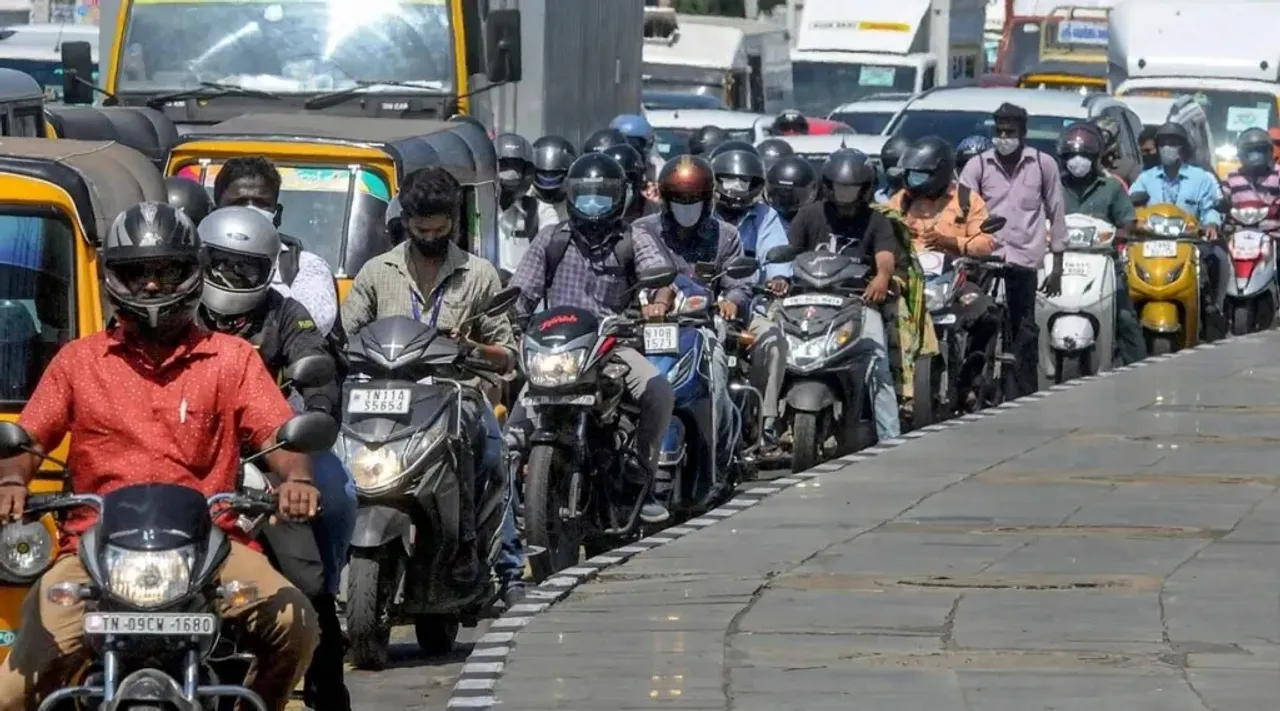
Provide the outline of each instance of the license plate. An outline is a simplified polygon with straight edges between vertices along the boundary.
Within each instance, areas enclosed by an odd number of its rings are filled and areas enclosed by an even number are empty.
[[[671,354],[678,353],[679,348],[678,329],[677,324],[647,324],[644,329],[644,348],[646,354]]]
[[[357,389],[350,392],[346,411],[353,414],[407,414],[411,408],[411,389]]]
[[[782,307],[808,306],[821,306],[842,307],[846,301],[843,297],[819,294],[808,294],[789,297],[783,300]]]
[[[216,615],[204,613],[107,613],[95,612],[84,615],[83,629],[86,635],[117,635],[199,637],[214,636],[218,631],[218,624]]]
[[[1176,257],[1178,244],[1176,241],[1164,240],[1148,241],[1143,242],[1143,256],[1147,258],[1169,258]]]
[[[1256,259],[1262,253],[1263,237],[1261,233],[1249,231],[1242,231],[1234,234],[1231,240],[1231,252],[1234,259],[1249,260]]]
[[[1065,258],[1064,257],[1063,270],[1063,275],[1086,276],[1089,274],[1089,262],[1079,259]]]
[[[596,396],[592,394],[572,396],[544,395],[532,396],[526,396],[521,399],[522,404],[527,407],[532,406],[563,405],[594,405],[596,401]]]

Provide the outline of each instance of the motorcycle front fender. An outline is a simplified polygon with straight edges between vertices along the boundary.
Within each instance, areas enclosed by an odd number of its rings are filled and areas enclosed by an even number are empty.
[[[1159,333],[1172,333],[1180,331],[1182,327],[1180,320],[1177,306],[1174,302],[1166,301],[1149,301],[1142,306],[1141,317],[1141,324],[1145,329]]]
[[[199,705],[184,698],[182,688],[177,681],[164,672],[156,669],[145,668],[128,675],[117,686],[115,698],[109,703],[103,705],[104,711],[119,709],[128,709],[137,706],[150,706],[174,708],[185,711],[198,709]]]
[[[357,510],[356,521],[351,542],[352,549],[375,549],[397,540],[401,542],[408,556],[413,556],[413,528],[412,521],[407,513],[390,507],[382,506],[362,506]]]
[[[833,407],[840,399],[839,394],[826,382],[819,380],[798,380],[791,383],[788,388],[785,397],[786,402],[789,408],[805,412],[819,412]]]

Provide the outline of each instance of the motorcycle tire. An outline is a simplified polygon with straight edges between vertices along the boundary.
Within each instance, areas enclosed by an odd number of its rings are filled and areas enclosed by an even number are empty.
[[[935,401],[934,380],[932,372],[933,356],[923,356],[916,359],[913,386],[913,399],[912,428],[918,429],[931,425],[935,419]]]
[[[418,615],[414,620],[415,639],[419,648],[423,654],[432,657],[439,657],[447,655],[452,652],[460,626],[459,618],[455,615],[439,614],[430,614],[426,615]]]
[[[1176,350],[1172,336],[1164,335],[1155,335],[1149,338],[1148,348],[1149,356],[1154,357],[1170,354]]]
[[[553,445],[533,445],[527,460],[524,491],[525,535],[528,545],[542,549],[540,553],[529,557],[529,562],[535,581],[539,583],[560,571],[577,564],[583,540],[580,529],[566,527],[566,522],[561,518],[560,511],[569,503],[563,500],[568,477],[554,477],[554,466],[560,450]]]
[[[806,412],[796,412],[793,419],[793,425],[792,472],[797,473],[805,471],[812,468],[821,462],[821,451],[823,443],[822,427],[823,421],[822,413]]]
[[[375,553],[374,555],[352,554],[349,563],[348,584],[346,606],[347,635],[349,643],[349,660],[355,668],[363,670],[380,671],[384,669],[388,660],[390,625],[388,610],[392,592],[390,563],[385,556]]]
[[[1230,331],[1232,335],[1240,336],[1250,334],[1250,309],[1248,303],[1242,303],[1236,305],[1232,310],[1232,319]]]

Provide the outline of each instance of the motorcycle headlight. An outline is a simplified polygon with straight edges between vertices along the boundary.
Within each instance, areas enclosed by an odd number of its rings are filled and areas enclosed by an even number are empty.
[[[789,351],[789,360],[796,365],[805,366],[827,357],[849,344],[857,337],[852,322],[844,322],[827,333],[810,339],[805,339],[789,334],[787,336]]]
[[[1231,216],[1235,221],[1247,226],[1255,226],[1262,222],[1268,214],[1268,207],[1255,206],[1253,207],[1236,207],[1231,210]]]
[[[1146,224],[1146,229],[1154,234],[1161,236],[1176,237],[1184,233],[1186,224],[1185,220],[1181,218],[1172,218],[1157,214],[1153,214],[1148,217]]]
[[[440,417],[432,426],[411,436],[384,443],[365,443],[352,439],[345,440],[345,462],[351,472],[357,492],[367,495],[378,495],[402,486],[407,473],[413,471],[419,460],[431,452],[447,435],[448,417]]]
[[[953,284],[949,281],[942,281],[938,282],[925,284],[925,302],[927,310],[931,312],[937,311],[945,308],[950,297],[951,291]]]
[[[558,353],[541,353],[530,350],[525,351],[524,361],[526,377],[531,385],[535,387],[550,388],[561,387],[577,381],[582,363],[586,356],[586,348],[581,348]]]
[[[1085,227],[1069,228],[1067,244],[1068,248],[1088,248],[1094,246],[1097,242],[1097,227]]]
[[[158,607],[182,598],[189,590],[192,570],[194,565],[195,551],[193,546],[185,546],[171,550],[157,551],[142,551],[125,549],[107,544],[104,550],[104,566],[107,579],[107,588],[111,595],[131,605],[139,607]]]
[[[680,299],[676,313],[680,315],[690,315],[699,314],[707,308],[708,300],[706,296],[694,294]]]
[[[19,578],[34,578],[38,576],[52,564],[56,553],[55,542],[48,529],[39,521],[26,523],[7,525],[0,529],[0,569],[11,576]]]

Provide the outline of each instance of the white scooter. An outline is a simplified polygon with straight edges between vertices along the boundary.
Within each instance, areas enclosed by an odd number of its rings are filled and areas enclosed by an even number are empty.
[[[1269,213],[1269,207],[1262,203],[1242,203],[1232,207],[1229,224],[1235,229],[1229,236],[1228,249],[1232,260],[1234,277],[1227,282],[1224,312],[1231,334],[1241,335],[1271,328],[1275,324],[1277,311],[1280,306],[1280,286],[1277,282],[1277,266],[1273,236],[1262,231],[1260,225]]]
[[[1098,373],[1112,368],[1115,341],[1116,254],[1112,243],[1116,228],[1105,221],[1082,214],[1066,215],[1068,234],[1067,250],[1063,257],[1062,293],[1054,298],[1037,293],[1036,319],[1041,335],[1040,356],[1043,372],[1057,384],[1073,377]],[[1047,255],[1039,276],[1041,285],[1052,266],[1053,255]]]

